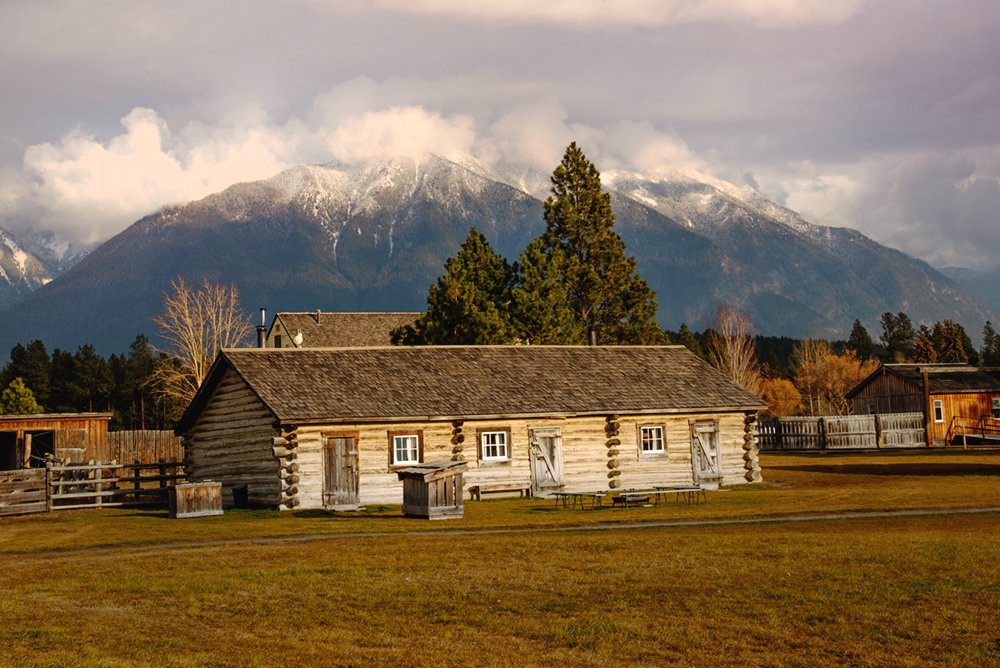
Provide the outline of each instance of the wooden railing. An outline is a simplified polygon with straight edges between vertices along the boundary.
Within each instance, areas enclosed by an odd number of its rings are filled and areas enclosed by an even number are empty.
[[[185,480],[182,465],[177,462],[160,461],[156,463],[109,464],[95,463],[84,465],[51,465],[47,467],[49,491],[47,501],[47,510],[54,510],[167,504],[169,487]]]
[[[967,416],[953,416],[949,424],[945,440],[946,444],[951,444],[960,439],[963,445],[967,444],[969,435],[986,441],[988,437],[995,437],[1000,439],[1000,421],[994,419],[990,416],[971,417]]]

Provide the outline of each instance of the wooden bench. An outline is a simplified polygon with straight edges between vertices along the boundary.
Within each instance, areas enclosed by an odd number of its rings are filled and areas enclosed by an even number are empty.
[[[494,483],[490,484],[478,484],[467,487],[471,500],[480,501],[483,494],[504,493],[509,493],[518,492],[520,497],[528,497],[532,496],[530,486],[522,483]]]

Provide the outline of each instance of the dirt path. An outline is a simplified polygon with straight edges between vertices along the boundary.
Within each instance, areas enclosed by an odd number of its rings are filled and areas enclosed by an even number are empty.
[[[178,541],[137,545],[122,545],[86,548],[58,548],[28,552],[13,552],[0,554],[0,561],[7,558],[58,559],[86,555],[104,555],[158,551],[185,550],[238,545],[258,545],[367,538],[479,536],[579,532],[653,529],[675,527],[679,528],[750,525],[868,519],[883,519],[907,517],[927,517],[1000,513],[1000,507],[966,509],[875,511],[775,516],[768,517],[703,520],[657,520],[622,523],[604,523],[588,525],[545,527],[524,527],[472,529],[448,528],[414,531],[378,532],[355,532],[274,536],[195,541]]]

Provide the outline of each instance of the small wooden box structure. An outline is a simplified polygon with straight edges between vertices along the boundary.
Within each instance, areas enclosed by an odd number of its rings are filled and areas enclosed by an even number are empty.
[[[403,483],[403,512],[405,516],[429,519],[449,519],[462,518],[464,514],[464,485],[463,474],[468,468],[467,463],[446,460],[417,464],[397,471],[397,475]]]
[[[174,518],[185,518],[218,515],[223,515],[221,491],[221,482],[206,482],[184,483],[170,487],[168,491],[169,499],[169,517]]]

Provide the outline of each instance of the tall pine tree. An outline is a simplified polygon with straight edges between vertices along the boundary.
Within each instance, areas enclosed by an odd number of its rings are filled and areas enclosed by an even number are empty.
[[[635,272],[636,260],[626,255],[624,241],[613,231],[614,221],[610,194],[602,192],[599,172],[574,142],[569,145],[561,162],[551,177],[552,190],[544,205],[546,227],[536,253],[552,266],[538,272],[550,279],[530,290],[523,285],[522,300],[544,303],[543,290],[565,290],[567,305],[585,338],[594,330],[600,343],[621,343],[644,344],[665,342],[665,335],[655,321],[657,306],[655,294]],[[551,284],[554,276],[559,276],[557,288]],[[578,342],[579,335],[575,330],[571,337]]]
[[[514,271],[504,258],[493,250],[484,236],[473,227],[456,255],[448,259],[445,265],[445,272],[429,290],[427,310],[417,319],[413,326],[408,325],[392,332],[392,343],[409,345],[501,344],[514,342],[515,334],[509,315],[514,276]]]
[[[862,361],[866,361],[875,358],[876,354],[874,343],[869,333],[859,320],[855,320],[852,327],[846,346],[847,349],[854,351],[858,359]]]
[[[987,321],[983,329],[983,345],[981,351],[980,358],[982,366],[993,367],[1000,366],[1000,337],[994,328],[991,322]]]

